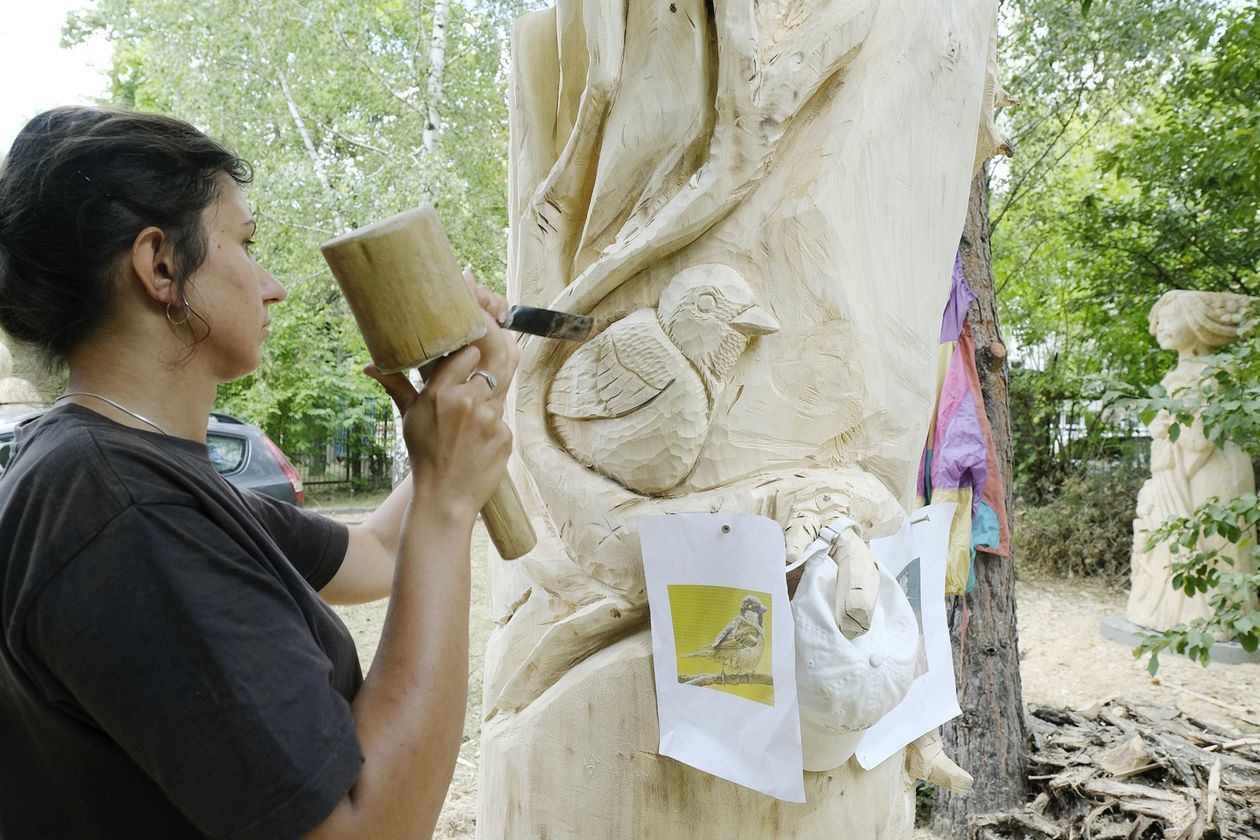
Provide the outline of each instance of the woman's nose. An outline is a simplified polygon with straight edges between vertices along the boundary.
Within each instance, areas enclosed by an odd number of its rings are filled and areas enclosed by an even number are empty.
[[[269,272],[264,269],[260,269],[263,274],[262,292],[264,300],[270,302],[280,302],[287,298],[287,291],[283,285]]]

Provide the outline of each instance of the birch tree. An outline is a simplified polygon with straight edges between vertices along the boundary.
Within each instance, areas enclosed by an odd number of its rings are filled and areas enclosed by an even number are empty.
[[[256,181],[247,194],[260,225],[258,254],[289,289],[290,297],[276,312],[262,367],[251,377],[221,388],[220,404],[261,424],[286,449],[295,452],[389,412],[388,402],[358,369],[368,359],[352,319],[320,257],[317,245],[336,234],[425,202],[435,205],[461,258],[486,283],[502,288],[506,247],[505,199],[507,131],[505,49],[512,22],[525,6],[515,0],[377,0],[359,3],[322,0],[98,0],[94,7],[70,16],[64,35],[69,44],[100,31],[114,44],[110,103],[169,113],[190,121],[255,163]]]

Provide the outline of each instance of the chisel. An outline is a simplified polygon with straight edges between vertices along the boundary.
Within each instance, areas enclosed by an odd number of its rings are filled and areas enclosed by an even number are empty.
[[[505,319],[500,324],[503,328],[533,335],[572,341],[583,341],[590,337],[593,325],[593,317],[521,305],[513,305],[509,309]]]

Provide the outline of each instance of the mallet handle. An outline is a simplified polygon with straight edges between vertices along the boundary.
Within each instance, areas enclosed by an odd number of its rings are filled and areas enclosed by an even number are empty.
[[[514,482],[509,474],[503,480],[482,508],[480,513],[490,538],[500,556],[506,560],[517,559],[532,550],[536,544],[537,537]]]
[[[483,336],[487,330],[485,317],[464,277],[441,222],[431,207],[422,207],[375,223],[333,239],[320,248],[346,298],[376,366],[386,372],[419,368]],[[515,559],[531,551],[537,541],[536,534],[510,476],[505,479],[480,512],[492,542],[503,559]]]

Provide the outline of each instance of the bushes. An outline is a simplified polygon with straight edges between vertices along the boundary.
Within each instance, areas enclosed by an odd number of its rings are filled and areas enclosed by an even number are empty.
[[[1148,474],[1145,468],[1129,465],[1108,463],[1100,465],[1083,467],[1069,477],[1050,501],[1037,507],[1025,507],[1021,499],[1016,505],[1015,530],[1019,561],[1031,568],[1055,575],[1096,577],[1112,586],[1127,586],[1133,538],[1133,524],[1138,490]]]

